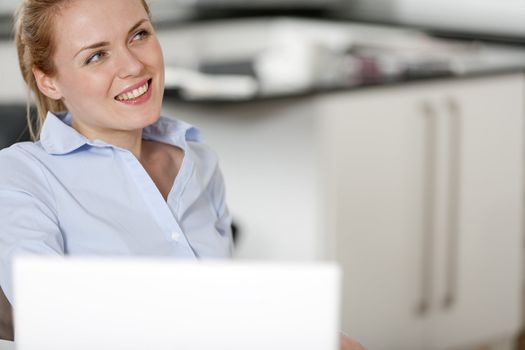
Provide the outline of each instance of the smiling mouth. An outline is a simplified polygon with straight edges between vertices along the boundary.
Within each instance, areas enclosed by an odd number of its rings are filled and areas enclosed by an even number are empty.
[[[152,79],[148,79],[143,85],[136,88],[130,91],[121,94],[116,96],[115,100],[123,102],[131,102],[137,100],[148,92],[151,85]]]

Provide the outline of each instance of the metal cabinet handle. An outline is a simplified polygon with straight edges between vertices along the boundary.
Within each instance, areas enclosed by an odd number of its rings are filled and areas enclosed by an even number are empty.
[[[461,158],[462,114],[459,105],[455,99],[449,98],[446,102],[449,120],[450,145],[449,150],[449,196],[448,200],[447,245],[447,253],[445,261],[446,265],[446,278],[445,293],[443,301],[443,308],[447,309],[452,307],[456,300],[458,285],[459,245],[459,233],[461,170],[462,156]]]
[[[420,287],[421,297],[417,307],[417,311],[418,315],[423,316],[430,310],[432,298],[433,280],[434,241],[435,221],[436,176],[437,164],[437,114],[435,108],[428,102],[422,103],[422,109],[425,122],[425,146],[423,163],[424,165],[424,171],[423,198],[424,208],[422,226],[421,273],[420,279],[421,283]]]

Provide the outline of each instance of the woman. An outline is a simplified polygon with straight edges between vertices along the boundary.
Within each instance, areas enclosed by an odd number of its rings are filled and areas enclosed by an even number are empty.
[[[39,139],[34,143],[20,143],[0,152],[0,169],[10,169],[0,173],[0,283],[9,301],[13,302],[11,279],[11,263],[14,256],[25,253],[56,255],[92,254],[170,256],[182,258],[229,258],[232,252],[231,219],[225,204],[223,179],[218,167],[216,156],[201,142],[198,130],[181,121],[160,117],[164,85],[164,65],[162,52],[150,19],[148,6],[144,0],[25,0],[17,13],[16,40],[21,72],[37,102],[38,122],[33,134]],[[354,348],[346,338],[343,342],[348,350]]]

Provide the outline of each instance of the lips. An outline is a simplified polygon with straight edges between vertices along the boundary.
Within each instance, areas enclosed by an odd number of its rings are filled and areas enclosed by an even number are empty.
[[[120,102],[127,104],[138,104],[147,101],[151,95],[151,85],[152,79],[148,79],[131,86],[123,91],[117,95],[114,99]]]

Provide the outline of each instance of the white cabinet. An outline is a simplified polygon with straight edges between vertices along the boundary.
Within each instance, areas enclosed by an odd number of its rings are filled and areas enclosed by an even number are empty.
[[[345,296],[343,327],[374,349],[454,349],[516,334],[520,325],[522,268],[523,172],[523,125],[525,92],[523,78],[518,76],[440,83],[353,94],[333,94],[320,99],[317,112],[326,118],[326,154],[330,155],[326,180],[330,185],[329,196],[336,237],[334,248],[336,258],[345,269]]]
[[[524,157],[523,126],[525,90],[523,78],[491,79],[482,85],[470,84],[459,84],[449,91],[458,98],[460,110],[456,117],[461,117],[459,177],[457,192],[458,207],[457,238],[457,265],[449,278],[456,278],[450,282],[455,295],[454,304],[449,308],[438,308],[434,314],[436,325],[434,329],[435,342],[443,344],[442,348],[448,348],[456,344],[474,342],[482,337],[488,339],[516,332],[521,320],[523,236],[523,171]],[[436,291],[442,297],[446,291],[446,279],[437,274]],[[445,266],[451,254],[445,250],[437,262]],[[443,301],[438,299],[437,306]]]
[[[326,179],[328,213],[332,213],[329,224],[331,231],[336,232],[334,243],[335,258],[342,263],[344,270],[344,292],[343,329],[372,349],[428,349],[424,346],[424,333],[427,320],[415,316],[421,300],[421,276],[423,216],[425,212],[424,184],[425,175],[425,121],[414,99],[413,90],[409,94],[394,88],[380,91],[350,94],[340,93],[326,96],[319,100],[318,113],[324,117],[327,164]]]
[[[522,265],[524,131],[525,81],[521,73],[474,79],[438,81],[331,93],[307,97],[239,104],[201,105],[166,102],[165,112],[199,125],[207,141],[219,155],[226,181],[229,206],[242,231],[236,255],[240,258],[314,260],[338,259],[345,272],[343,316],[343,329],[373,350],[432,350],[459,349],[515,335],[520,325]]]

